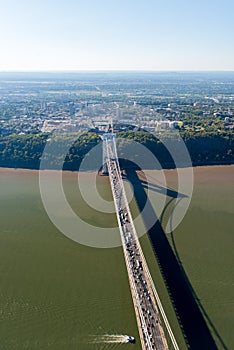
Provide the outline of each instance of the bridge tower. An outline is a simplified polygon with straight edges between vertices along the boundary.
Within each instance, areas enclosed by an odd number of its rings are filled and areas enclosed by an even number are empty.
[[[115,141],[116,137],[116,134],[112,133],[105,133],[102,138],[103,142],[102,149],[102,175],[108,175],[108,168],[107,164],[108,154],[107,155],[108,149],[108,144],[109,142],[113,142],[113,138]]]

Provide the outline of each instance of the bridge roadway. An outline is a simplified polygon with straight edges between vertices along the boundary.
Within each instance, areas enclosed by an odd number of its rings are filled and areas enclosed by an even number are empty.
[[[165,350],[169,349],[159,314],[159,309],[163,318],[164,324],[167,330],[174,349],[179,350],[179,349],[167,319],[149,271],[144,255],[142,251],[132,218],[125,192],[118,160],[115,138],[115,134],[103,134],[103,144],[105,156],[105,160],[108,172],[116,210],[117,217],[128,274],[136,316],[142,346],[142,350],[151,350],[156,349],[161,350]]]

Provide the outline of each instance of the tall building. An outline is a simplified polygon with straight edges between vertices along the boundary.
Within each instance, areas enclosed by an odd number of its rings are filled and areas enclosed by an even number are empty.
[[[69,108],[70,116],[74,116],[75,114],[75,107],[74,102],[71,102],[69,106]]]

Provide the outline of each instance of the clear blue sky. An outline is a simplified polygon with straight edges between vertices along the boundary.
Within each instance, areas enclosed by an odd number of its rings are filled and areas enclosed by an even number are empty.
[[[234,0],[228,0],[117,0],[0,0],[0,71],[9,70],[113,70],[234,70]]]

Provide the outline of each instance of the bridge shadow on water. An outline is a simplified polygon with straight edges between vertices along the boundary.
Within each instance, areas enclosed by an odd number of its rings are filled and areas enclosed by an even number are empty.
[[[167,288],[175,309],[182,330],[189,349],[198,350],[214,350],[218,348],[211,334],[211,329],[222,349],[228,350],[221,337],[203,307],[186,274],[177,250],[173,233],[171,233],[172,247],[169,242],[161,224],[162,217],[170,204],[178,197],[183,198],[184,195],[178,193],[174,190],[165,188],[159,185],[151,184],[140,178],[135,170],[131,169],[126,171],[126,177],[131,183],[134,189],[134,194],[139,208],[142,213],[144,222],[147,222],[148,215],[155,217],[155,224],[148,232],[155,254],[158,263]],[[151,204],[148,211],[144,216],[142,211],[145,205],[147,198],[147,194],[145,188],[161,193],[167,194],[171,198],[165,207],[160,220],[158,220],[157,216]]]

